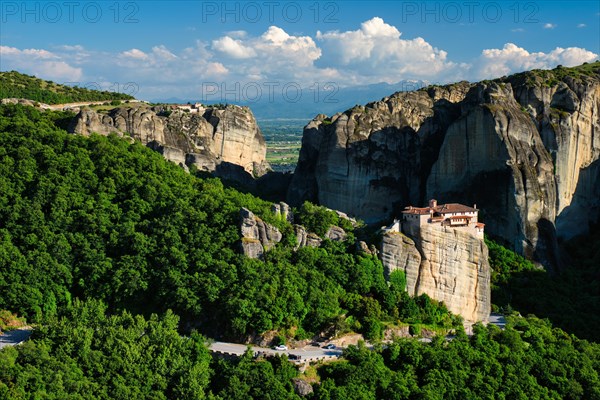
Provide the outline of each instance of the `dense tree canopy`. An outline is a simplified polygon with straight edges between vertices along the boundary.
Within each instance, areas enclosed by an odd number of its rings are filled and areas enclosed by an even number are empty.
[[[103,304],[97,301],[76,302],[59,318],[52,318],[25,344],[0,350],[0,398],[9,400],[27,398],[72,399],[205,399],[299,399],[292,380],[300,378],[313,383],[314,392],[307,399],[457,399],[600,399],[600,345],[582,341],[536,318],[511,317],[505,330],[477,325],[471,338],[461,334],[449,342],[438,336],[430,344],[411,339],[401,339],[382,347],[351,346],[344,351],[344,360],[312,367],[302,374],[282,356],[253,361],[250,351],[237,360],[211,358],[202,337],[194,333],[185,338],[177,333],[178,318],[171,313],[146,318],[125,312],[108,315]]]
[[[372,351],[364,347],[350,348],[344,353],[347,361],[329,364],[320,368],[321,385],[317,387],[315,399],[519,399],[600,399],[600,346],[579,340],[558,329],[553,329],[548,322],[534,318],[510,317],[507,329],[501,330],[492,324],[485,328],[477,324],[472,337],[463,334],[450,341],[438,337],[429,345],[410,339],[401,339],[380,350]]]
[[[401,316],[413,323],[425,323],[449,328],[460,321],[450,316],[445,307],[424,297],[416,300],[406,296],[402,287],[385,283],[382,264],[377,257],[355,251],[352,243],[326,243],[320,248],[306,248],[294,251],[293,227],[270,212],[270,203],[223,186],[219,180],[195,178],[140,144],[131,144],[115,136],[93,136],[89,138],[68,134],[59,128],[66,117],[63,113],[41,112],[33,108],[12,105],[0,107],[0,260],[5,267],[0,270],[0,309],[7,309],[36,321],[55,315],[59,308],[69,306],[74,298],[103,300],[112,310],[125,309],[146,315],[172,309],[186,322],[213,336],[240,337],[273,329],[297,328],[297,335],[303,338],[338,323],[338,328],[363,331],[370,339],[380,338],[385,323],[397,323]],[[246,206],[264,220],[277,226],[284,234],[284,240],[262,260],[247,259],[236,251],[239,239],[239,209]]]
[[[160,399],[175,398],[202,399],[210,377],[210,356],[202,337],[194,334],[186,338],[180,336],[177,331],[178,318],[169,312],[160,318],[153,314],[149,319],[124,312],[118,315],[107,316],[102,303],[92,301],[85,304],[77,302],[61,319],[51,319],[48,324],[36,330],[34,338],[17,348],[8,348],[0,353],[0,397],[4,399],[21,398],[37,398],[64,399],[68,398],[119,399],[147,398]]]
[[[83,138],[61,130],[71,116],[65,113],[41,112],[31,107],[8,105],[0,108],[0,306],[40,323],[31,341],[0,351],[0,398],[98,399],[165,398],[200,399],[297,399],[292,380],[300,378],[314,383],[313,399],[420,399],[539,398],[600,399],[600,345],[581,340],[537,318],[510,317],[506,330],[478,325],[470,338],[459,329],[451,342],[439,336],[429,344],[406,338],[371,350],[362,345],[346,349],[344,361],[321,365],[302,374],[282,357],[254,361],[249,353],[237,360],[211,358],[203,338],[193,328],[209,336],[243,337],[273,329],[304,338],[324,330],[359,331],[376,343],[388,324],[408,323],[416,330],[423,325],[448,328],[460,326],[460,320],[426,295],[411,299],[405,292],[406,278],[400,271],[391,275],[385,282],[382,264],[375,256],[357,251],[353,244],[327,241],[319,248],[294,249],[293,227],[270,212],[270,203],[225,187],[218,179],[198,179],[139,144],[130,144],[116,136]],[[496,299],[501,306],[515,305],[533,283],[520,281],[522,274],[542,274],[522,259],[490,242]],[[285,238],[261,260],[248,259],[237,253],[239,210],[244,206],[282,231]],[[587,289],[597,287],[598,248],[583,248],[571,243],[570,253],[579,255]],[[306,224],[323,233],[331,224],[342,223],[334,213],[307,203],[298,213]],[[567,293],[575,287],[567,279],[563,293],[557,285],[547,297]],[[592,312],[599,306],[589,292],[583,296]],[[560,281],[546,277],[553,286]]]
[[[588,236],[575,238],[564,244],[562,249],[567,267],[560,271],[550,273],[534,265],[528,260],[492,241],[486,240],[490,253],[490,264],[493,269],[492,278],[492,300],[494,307],[508,311],[517,310],[525,314],[534,314],[540,317],[547,317],[556,325],[582,338],[600,342],[600,230],[597,226]]]

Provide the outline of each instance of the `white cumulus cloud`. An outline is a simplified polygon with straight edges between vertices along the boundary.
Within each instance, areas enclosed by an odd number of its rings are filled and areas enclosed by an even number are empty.
[[[177,59],[177,56],[170,51],[166,46],[162,45],[158,46],[156,46],[152,48],[152,53],[156,61],[161,60],[167,61]]]
[[[563,48],[558,47],[548,53],[540,52],[530,52],[523,48],[511,43],[506,43],[502,49],[489,49],[483,50],[476,69],[476,77],[480,79],[498,77],[511,73],[526,70],[539,68],[546,69],[556,67],[557,65],[572,66],[595,60],[598,55],[585,49],[575,47]]]
[[[251,47],[244,46],[240,40],[236,40],[229,36],[224,36],[212,42],[212,47],[217,51],[225,55],[235,59],[245,59],[257,56],[256,53]]]
[[[138,49],[134,48],[132,49],[121,53],[122,56],[129,58],[143,60],[148,58],[148,55],[144,52]]]
[[[315,67],[314,63],[321,55],[321,51],[310,36],[297,36],[291,35],[281,28],[276,26],[271,26],[260,35],[251,37],[245,32],[229,32],[229,35],[213,40],[210,47],[213,52],[211,56],[219,60],[228,71],[234,73],[237,81],[242,82],[274,80],[285,84],[289,82],[308,81],[309,77],[316,79],[324,73],[330,73],[330,71],[323,71]]]
[[[6,46],[0,46],[0,70],[15,70],[25,73],[32,74],[41,78],[54,80],[59,82],[70,81],[77,81],[81,79],[83,73],[81,68],[74,67],[65,61],[61,60],[60,56],[44,49],[22,49]]]
[[[453,74],[459,65],[448,60],[448,55],[446,51],[436,48],[421,37],[410,39],[402,39],[402,33],[395,27],[388,24],[381,18],[376,17],[362,23],[360,29],[342,32],[338,31],[317,32],[316,38],[321,46],[323,55],[317,64],[338,68],[357,77],[378,77],[379,81],[396,82],[405,79],[421,78],[426,79],[442,75]]]
[[[543,27],[545,29],[553,29],[557,27],[557,25],[555,24],[549,23],[545,23]]]

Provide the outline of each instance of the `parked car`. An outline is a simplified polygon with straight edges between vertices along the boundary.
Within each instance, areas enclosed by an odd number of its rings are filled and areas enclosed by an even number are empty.
[[[288,358],[291,360],[301,360],[301,355],[290,354],[289,353]]]
[[[323,347],[326,349],[336,349],[336,345],[332,343],[329,344]]]
[[[287,346],[283,345],[278,345],[273,347],[274,350],[282,351],[286,351],[288,350]]]

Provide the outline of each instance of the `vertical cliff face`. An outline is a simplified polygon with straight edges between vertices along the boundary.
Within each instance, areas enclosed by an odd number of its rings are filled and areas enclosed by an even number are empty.
[[[320,114],[305,127],[300,157],[288,195],[288,201],[295,205],[305,200],[310,200],[360,217],[368,222],[376,222],[392,215],[395,205],[417,202],[421,195],[421,176],[427,173],[433,161],[448,121],[453,119],[460,110],[456,103],[466,91],[468,83],[461,83],[453,86],[453,90],[445,89],[400,93],[363,107],[359,106],[329,118]]]
[[[261,176],[266,170],[266,143],[254,116],[248,107],[230,106],[223,109],[208,109],[203,116],[213,128],[212,135],[202,136],[205,144],[220,160],[241,166],[247,171]]]
[[[372,223],[398,214],[399,206],[419,204],[432,197],[444,202],[477,203],[488,232],[504,239],[518,251],[552,269],[560,265],[557,242],[586,232],[600,215],[600,166],[600,62],[573,68],[560,68],[550,71],[531,71],[492,81],[429,88],[410,93],[399,93],[365,107],[357,107],[330,118],[320,115],[306,127],[300,159],[288,194],[290,201],[312,200]]]
[[[214,171],[221,162],[240,166],[247,172],[256,176],[264,174],[268,168],[266,161],[266,143],[252,113],[248,108],[230,105],[223,109],[208,108],[202,114],[184,112],[178,109],[170,113],[160,107],[141,106],[120,107],[103,114],[87,109],[81,110],[71,126],[71,132],[87,135],[93,132],[104,135],[114,132],[131,137],[160,152],[168,159],[183,165],[195,165],[199,170]]]
[[[412,296],[425,293],[434,299],[444,302],[450,311],[463,317],[466,322],[487,321],[491,310],[490,287],[490,267],[488,261],[488,249],[484,242],[469,233],[457,230],[426,226],[422,228],[419,234],[412,239],[398,232],[388,232],[383,235],[380,251],[382,262],[388,274],[395,270],[403,270],[406,276],[408,294]]]
[[[561,81],[557,81],[552,85],[548,85],[542,77],[521,74],[507,79],[515,88],[515,98],[525,108],[535,122],[543,142],[553,161],[556,184],[556,231],[560,237],[569,238],[587,231],[588,221],[597,221],[600,211],[600,197],[597,196],[600,177],[597,165],[600,156],[600,76],[576,76],[566,75]],[[590,218],[581,218],[588,213]]]
[[[546,227],[538,225],[541,220],[554,221],[556,217],[556,183],[554,178],[552,160],[544,145],[533,121],[515,100],[510,85],[501,82],[474,86],[463,101],[461,117],[448,128],[439,156],[427,180],[427,196],[476,203],[483,211],[483,218],[487,225],[488,232],[504,238],[510,238],[516,250],[533,257],[538,244],[551,247],[546,241],[553,240],[552,233],[543,231]],[[557,262],[556,255],[544,253],[544,262],[553,264]]]

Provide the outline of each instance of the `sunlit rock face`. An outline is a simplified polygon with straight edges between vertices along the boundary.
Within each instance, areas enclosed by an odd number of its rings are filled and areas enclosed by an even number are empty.
[[[163,106],[153,107],[139,106],[115,108],[104,114],[88,109],[81,110],[71,125],[70,131],[77,134],[88,135],[92,133],[107,135],[113,132],[124,136],[128,136],[160,152],[168,159],[183,166],[194,166],[199,170],[213,172],[220,163],[227,163],[242,167],[246,172],[255,176],[263,175],[269,168],[266,159],[266,144],[255,118],[249,108],[229,105],[223,109],[209,108],[188,112],[179,109],[171,110]]]
[[[561,264],[557,241],[588,232],[590,224],[597,222],[600,215],[600,76],[598,71],[582,73],[558,68],[551,71],[532,71],[496,80],[470,84],[465,82],[441,87],[431,87],[413,92],[397,93],[380,101],[356,107],[330,117],[319,115],[305,127],[300,157],[288,195],[288,201],[293,205],[310,200],[372,223],[398,216],[403,207],[422,203],[431,197],[443,202],[476,203],[482,211],[480,217],[486,224],[486,232],[502,239],[518,252],[550,268],[558,268]]]
[[[380,248],[380,256],[387,274],[399,269],[405,273],[408,293],[412,296],[426,294],[435,300],[443,301],[451,312],[462,316],[465,322],[488,321],[491,309],[490,286],[490,266],[488,262],[488,250],[483,240],[467,232],[452,229],[446,230],[434,227],[423,226],[413,239],[399,232],[387,232],[383,235]]]

